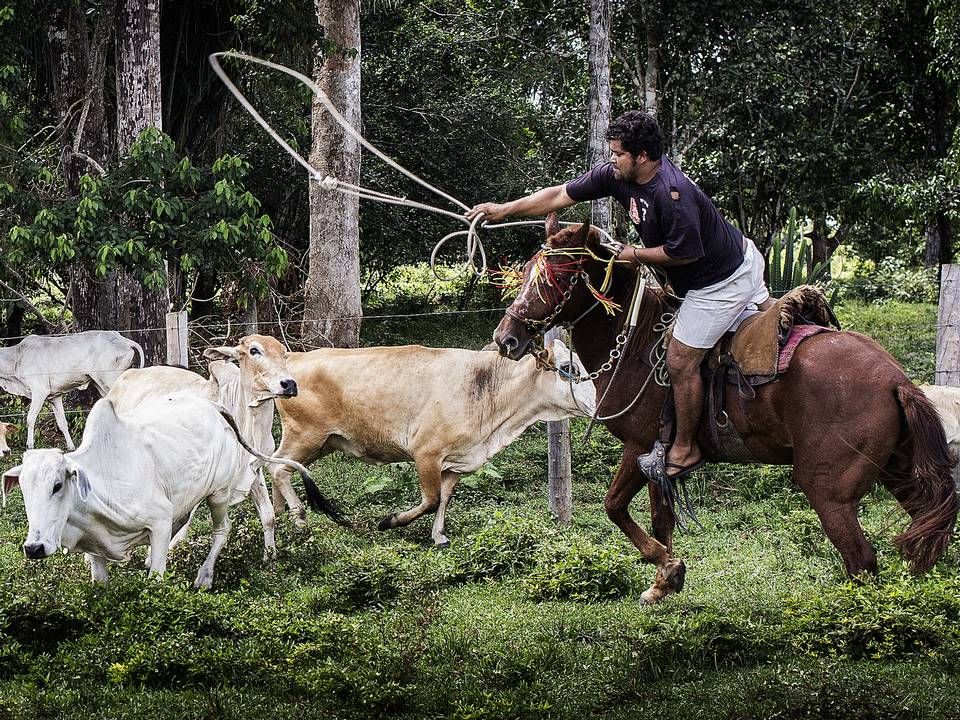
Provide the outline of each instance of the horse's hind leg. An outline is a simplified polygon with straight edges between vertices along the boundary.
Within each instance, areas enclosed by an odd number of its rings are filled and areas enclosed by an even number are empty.
[[[606,496],[604,504],[608,516],[628,537],[643,555],[644,560],[657,565],[657,573],[653,584],[640,596],[644,602],[654,604],[667,595],[682,590],[686,567],[681,560],[672,558],[669,545],[672,534],[672,528],[659,527],[668,544],[663,543],[644,532],[629,514],[629,505],[646,481],[636,464],[638,452],[635,448],[625,449],[620,465]],[[669,519],[666,515],[658,515],[661,526]],[[654,513],[654,522],[657,523],[658,514]]]
[[[794,477],[797,484],[804,492],[820,520],[825,533],[841,555],[848,575],[855,576],[863,572],[877,574],[877,564],[875,551],[867,541],[857,516],[859,502],[873,484],[878,468],[869,457],[861,453],[833,460],[805,463],[798,455],[794,468]]]

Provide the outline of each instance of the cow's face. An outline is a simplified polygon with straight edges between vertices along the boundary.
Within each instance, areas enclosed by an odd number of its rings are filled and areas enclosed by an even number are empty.
[[[582,416],[593,416],[596,411],[596,390],[593,382],[588,379],[589,373],[578,356],[559,339],[555,339],[549,349],[550,358],[557,368],[555,389],[560,407],[573,415]]]
[[[0,421],[0,457],[4,457],[12,453],[7,442],[7,435],[14,434],[17,430],[17,426],[12,424]]]
[[[258,404],[275,397],[285,398],[297,396],[298,390],[297,383],[286,369],[287,348],[273,337],[262,335],[251,335],[242,338],[236,346],[226,346],[204,350],[204,356],[210,360],[231,359],[238,362],[241,373],[241,381]]]
[[[61,536],[77,495],[85,501],[91,488],[84,472],[59,450],[54,449],[28,450],[24,456],[22,465],[4,473],[4,494],[19,483],[28,520],[27,537],[23,545],[25,555],[32,559],[44,558],[54,553],[61,545]]]

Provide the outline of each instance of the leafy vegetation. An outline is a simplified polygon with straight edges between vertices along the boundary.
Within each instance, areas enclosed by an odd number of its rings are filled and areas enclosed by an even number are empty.
[[[449,550],[434,550],[425,521],[401,530],[376,532],[378,518],[417,501],[415,473],[401,465],[372,468],[335,455],[311,468],[324,491],[342,500],[358,527],[346,530],[312,515],[305,529],[280,518],[276,564],[262,564],[260,523],[249,503],[235,507],[234,535],[221,556],[214,592],[194,592],[188,585],[207,551],[210,527],[204,518],[174,554],[164,582],[147,581],[140,556],[113,568],[110,586],[92,586],[79,556],[58,556],[28,564],[19,549],[26,520],[19,494],[12,495],[0,521],[0,713],[18,717],[271,718],[295,714],[303,718],[435,717],[478,718],[599,716],[631,719],[653,707],[663,718],[953,718],[960,699],[960,554],[956,542],[933,573],[911,577],[890,542],[906,520],[888,494],[877,489],[865,498],[860,518],[880,556],[881,576],[852,584],[803,495],[791,485],[789,467],[715,466],[699,477],[695,489],[703,530],[676,536],[676,552],[688,562],[687,586],[682,593],[653,608],[638,603],[653,574],[603,512],[602,497],[619,457],[618,443],[601,428],[574,450],[574,523],[560,528],[546,512],[544,436],[534,428],[494,460],[495,469],[461,484],[448,515]],[[847,302],[837,310],[846,326],[879,336],[920,381],[931,364],[934,307],[891,302],[882,307]],[[492,331],[492,317],[473,330],[437,324],[412,327],[409,340],[435,344],[463,337],[476,346]],[[633,507],[644,522],[642,496]]]

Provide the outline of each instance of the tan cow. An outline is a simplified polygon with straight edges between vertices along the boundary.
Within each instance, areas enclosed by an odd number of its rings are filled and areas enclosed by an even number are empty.
[[[18,430],[17,426],[12,424],[0,421],[0,457],[4,457],[12,453],[7,442],[7,438],[8,434],[13,434]]]
[[[413,509],[390,515],[381,522],[380,530],[404,526],[428,512],[436,512],[431,534],[436,545],[445,546],[445,509],[462,474],[473,472],[535,422],[592,414],[597,400],[592,382],[568,383],[559,373],[541,369],[532,356],[515,363],[492,352],[407,346],[352,349],[321,349],[306,353],[289,353],[287,366],[300,387],[297,398],[277,400],[283,426],[281,446],[276,453],[307,465],[335,449],[373,464],[413,460],[420,479],[422,501]],[[302,506],[289,481],[290,472],[283,467],[274,470],[274,511],[282,511],[284,499],[295,516],[304,514]],[[551,350],[559,365],[574,365],[582,378],[588,375],[579,359],[557,340]]]

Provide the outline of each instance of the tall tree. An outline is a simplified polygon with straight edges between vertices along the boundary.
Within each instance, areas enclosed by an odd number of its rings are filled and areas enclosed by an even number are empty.
[[[117,146],[119,154],[126,154],[139,134],[150,126],[162,130],[160,55],[160,0],[120,0],[116,56],[117,122]],[[155,363],[164,360],[164,331],[165,315],[169,306],[169,292],[166,287],[155,290],[148,289],[132,275],[124,271],[118,271],[118,320],[120,328],[140,330],[135,338],[143,347],[148,361]]]
[[[303,337],[308,344],[350,347],[358,345],[361,319],[359,244],[359,199],[312,182],[310,190],[310,237],[308,277],[306,282]],[[315,0],[317,19],[325,31],[325,38],[318,49],[314,69],[315,82],[352,127],[360,128],[360,0]],[[324,107],[318,98],[314,98],[312,112],[312,132],[311,163],[321,174],[354,184],[360,183],[360,145]]]
[[[611,98],[610,67],[610,0],[591,0],[590,9],[589,71],[590,79],[589,104],[589,138],[587,154],[587,166],[591,167],[607,158],[609,154],[606,139],[606,132],[609,126]],[[607,230],[610,224],[610,199],[596,200],[592,205],[592,223]]]
[[[78,3],[55,3],[47,34],[53,84],[53,103],[62,129],[61,142],[61,164],[65,194],[76,197],[80,191],[80,178],[84,173],[101,174],[110,154],[110,136],[104,92],[107,58],[115,24],[116,0],[103,0],[95,9],[91,27]],[[117,327],[116,279],[113,273],[98,279],[88,263],[78,261],[72,267],[69,299],[76,331]]]

